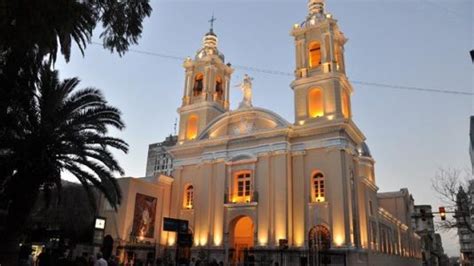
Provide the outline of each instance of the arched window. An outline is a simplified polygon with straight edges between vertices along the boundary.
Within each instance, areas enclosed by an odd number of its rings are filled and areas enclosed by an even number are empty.
[[[347,91],[345,89],[342,94],[342,111],[343,115],[345,118],[349,118],[350,116],[350,108],[349,95]]]
[[[308,112],[311,118],[319,117],[322,117],[324,114],[323,95],[322,90],[318,88],[319,89],[313,89],[309,91],[308,96]]]
[[[318,172],[313,175],[312,180],[312,201],[315,202],[324,202],[325,200],[325,184],[324,175],[320,172]]]
[[[319,42],[312,42],[309,46],[309,67],[311,68],[315,68],[321,65],[321,47]]]
[[[195,77],[194,83],[193,94],[194,96],[198,96],[202,94],[203,90],[203,79],[204,77],[202,73],[198,73]]]
[[[232,198],[232,202],[237,203],[243,203],[250,202],[251,200],[251,172],[249,171],[245,171],[243,172],[239,172],[235,174],[234,179],[234,194]]]
[[[186,134],[186,138],[189,140],[192,140],[196,138],[197,137],[198,129],[198,117],[194,115],[192,115],[188,118]]]
[[[217,76],[216,81],[215,91],[216,99],[218,100],[222,100],[224,91],[223,90],[223,85],[222,78],[219,76]]]
[[[188,185],[185,190],[184,193],[184,200],[183,202],[184,208],[189,209],[193,209],[193,202],[194,190],[192,185]]]

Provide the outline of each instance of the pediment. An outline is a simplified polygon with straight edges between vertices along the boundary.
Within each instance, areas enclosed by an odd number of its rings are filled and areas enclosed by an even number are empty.
[[[248,108],[242,109],[225,113],[215,119],[202,133],[198,139],[214,139],[226,137],[235,137],[244,136],[260,132],[268,131],[280,128],[286,128],[291,125],[278,115],[268,110],[260,108]]]

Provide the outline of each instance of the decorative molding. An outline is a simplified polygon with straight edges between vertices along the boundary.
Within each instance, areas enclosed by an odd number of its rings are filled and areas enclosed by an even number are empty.
[[[294,151],[290,154],[293,156],[304,156],[306,153],[306,151],[302,150],[298,151]]]
[[[254,164],[256,163],[258,159],[256,158],[251,158],[242,160],[234,161],[226,161],[226,163],[225,164],[229,166],[245,164]]]
[[[250,202],[248,203],[228,203],[224,204],[224,207],[231,209],[239,208],[243,208],[254,209],[258,206],[258,203],[256,202]]]
[[[214,102],[204,101],[206,93],[207,92],[203,92],[201,98],[202,96],[202,101],[198,102],[194,102],[180,108],[178,108],[178,113],[183,114],[191,113],[197,111],[207,108],[212,108],[220,112],[224,113],[225,111],[223,107]]]
[[[232,159],[240,155],[249,155],[257,159],[257,155],[261,153],[266,153],[282,151],[283,152],[288,152],[291,143],[286,142],[278,142],[267,144],[260,145],[234,149],[224,150],[217,151],[204,153],[200,156],[181,160],[177,159],[174,161],[175,166],[191,165],[200,163],[204,160],[217,160],[222,159],[228,162]]]
[[[314,149],[321,148],[334,148],[339,150],[342,149],[347,149],[348,147],[349,151],[352,151],[356,147],[350,143],[345,137],[335,137],[331,138],[327,138],[323,139],[306,141],[302,142],[294,143],[291,144],[291,150],[294,151],[298,151]]]
[[[289,153],[289,151],[287,150],[276,150],[278,151],[274,151],[270,154],[274,156],[279,155],[284,155]]]
[[[358,177],[361,178],[363,183],[365,184],[371,189],[375,192],[376,192],[380,189],[367,178],[363,176]]]
[[[213,160],[223,160],[229,163],[234,158],[240,155],[249,155],[255,158],[262,156],[290,153],[293,155],[304,155],[304,152],[312,149],[325,148],[333,150],[339,150],[343,149],[348,151],[351,155],[356,150],[354,145],[345,137],[335,137],[331,138],[328,138],[316,140],[312,140],[295,143],[291,143],[287,141],[266,144],[235,149],[221,150],[210,152],[205,152],[198,157],[194,157],[185,159],[176,159],[174,163],[175,167],[187,165],[194,165]]]
[[[160,174],[162,175],[158,176],[158,182],[163,183],[167,185],[171,185],[174,181],[174,179],[173,178]]]

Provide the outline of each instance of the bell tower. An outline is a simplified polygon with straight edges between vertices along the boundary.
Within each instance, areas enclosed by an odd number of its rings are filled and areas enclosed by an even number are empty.
[[[308,5],[309,13],[306,19],[300,24],[295,24],[290,34],[295,38],[296,58],[295,80],[290,84],[294,92],[295,124],[299,125],[345,119],[351,119],[351,113],[350,96],[352,92],[352,88],[345,74],[344,51],[344,45],[347,40],[339,29],[336,21],[331,14],[325,12],[324,0],[309,0]]]
[[[179,142],[191,141],[197,138],[204,128],[215,118],[221,114],[229,110],[229,92],[230,80],[233,70],[230,63],[225,63],[224,55],[219,52],[218,47],[218,39],[213,30],[214,17],[210,20],[211,26],[210,31],[204,36],[202,47],[197,52],[194,59],[189,57],[184,61],[183,66],[185,69],[185,82],[182,105],[178,110],[180,116],[179,131],[178,138]]]

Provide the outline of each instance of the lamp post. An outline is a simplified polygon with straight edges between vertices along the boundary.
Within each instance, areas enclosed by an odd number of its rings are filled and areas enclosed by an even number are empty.
[[[104,237],[104,233],[106,224],[106,218],[104,217],[96,216],[94,221],[93,242],[92,240],[94,249],[93,252],[94,254],[101,250],[100,249],[100,247],[98,251],[97,248],[98,247],[103,244],[102,243]]]

